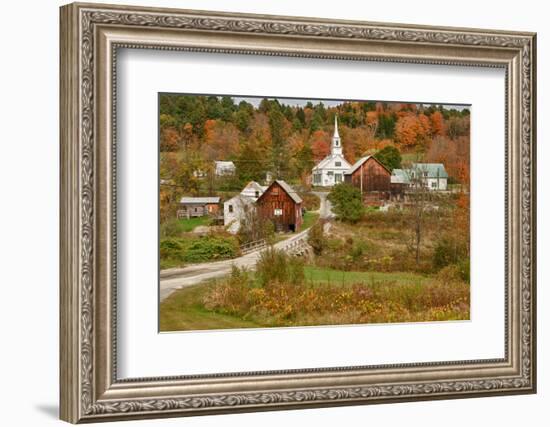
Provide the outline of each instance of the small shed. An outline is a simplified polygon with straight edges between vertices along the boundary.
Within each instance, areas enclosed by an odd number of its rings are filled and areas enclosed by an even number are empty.
[[[270,219],[274,223],[276,231],[288,231],[295,232],[299,231],[303,221],[302,214],[302,208],[303,202],[301,198],[294,189],[283,180],[274,180],[258,199],[256,203],[259,214],[264,218]]]
[[[219,211],[220,197],[182,197],[180,201],[180,206],[177,212],[177,217],[180,218],[200,217],[209,215],[212,216],[217,216]]]
[[[354,165],[346,172],[344,178],[345,182],[350,184],[360,189],[362,193],[377,192],[389,192],[391,184],[391,171],[386,168],[382,163],[372,156],[365,156],[356,161]]]

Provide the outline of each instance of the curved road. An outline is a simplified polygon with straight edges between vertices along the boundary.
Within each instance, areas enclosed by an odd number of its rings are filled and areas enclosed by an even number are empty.
[[[332,211],[332,205],[330,201],[329,201],[327,197],[329,193],[327,192],[322,192],[318,191],[316,192],[312,192],[312,194],[316,195],[320,200],[320,208],[319,210],[321,219],[331,219],[335,217],[334,213]]]
[[[222,261],[200,264],[191,265],[183,268],[174,268],[161,271],[160,276],[160,289],[159,296],[161,302],[176,290],[196,284],[202,281],[227,275],[231,270],[233,265],[241,268],[245,267],[253,270],[262,250],[257,250],[241,257]],[[274,248],[283,250],[300,241],[306,239],[309,229],[307,229],[289,238],[275,244]]]

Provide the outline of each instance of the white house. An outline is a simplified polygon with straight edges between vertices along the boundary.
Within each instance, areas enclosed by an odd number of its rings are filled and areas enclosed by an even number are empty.
[[[341,140],[338,131],[337,117],[335,115],[335,123],[334,132],[331,145],[331,152],[312,169],[312,181],[314,186],[330,187],[335,185],[344,181],[344,173],[349,170],[351,166],[343,156]]]
[[[240,194],[245,197],[253,198],[255,202],[267,188],[267,186],[263,186],[258,183],[255,181],[250,181],[243,189]]]
[[[411,185],[421,182],[423,186],[433,191],[443,191],[447,190],[448,180],[448,175],[443,164],[441,163],[413,163],[409,169],[395,169],[392,171],[391,182],[396,183]]]
[[[263,193],[267,187],[262,186],[254,181],[250,181],[243,189],[240,194],[224,202],[224,226],[226,226],[228,231],[233,234],[237,233],[240,227],[241,220],[244,219],[246,212],[250,209],[255,209],[255,202]]]
[[[224,202],[224,226],[227,227],[227,231],[235,235],[240,229],[241,221],[245,216],[248,209],[254,209],[255,199],[240,194]]]
[[[215,161],[215,175],[217,176],[234,175],[236,171],[236,169],[235,164],[231,161]]]

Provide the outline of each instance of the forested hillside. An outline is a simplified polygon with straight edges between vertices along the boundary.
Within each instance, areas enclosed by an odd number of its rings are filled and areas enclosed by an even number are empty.
[[[321,102],[314,104],[310,101],[303,107],[285,105],[284,101],[263,99],[257,108],[244,100],[236,104],[231,97],[162,95],[160,101],[160,147],[163,159],[162,177],[177,179],[196,169],[207,170],[212,160],[234,160],[240,182],[265,179],[265,171],[271,171],[276,176],[293,182],[309,174],[312,167],[329,152],[335,113],[338,117],[345,156],[351,164],[359,157],[389,145],[394,145],[403,153],[419,153],[421,161],[443,161],[452,177],[459,178],[459,169],[467,166],[469,150],[469,110],[446,109],[440,106],[375,102],[345,102],[335,107],[327,107]]]

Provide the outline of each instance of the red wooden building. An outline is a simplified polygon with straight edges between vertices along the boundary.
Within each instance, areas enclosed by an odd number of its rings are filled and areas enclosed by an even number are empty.
[[[280,180],[275,180],[258,199],[256,203],[259,214],[263,217],[269,219],[274,223],[276,231],[286,231],[297,232],[300,228],[303,222],[302,213],[302,199],[291,186],[284,181]]]
[[[365,203],[370,205],[377,204],[383,200],[389,198],[391,189],[391,171],[386,168],[382,163],[372,156],[367,156],[359,159],[344,175],[344,181],[360,189]]]

